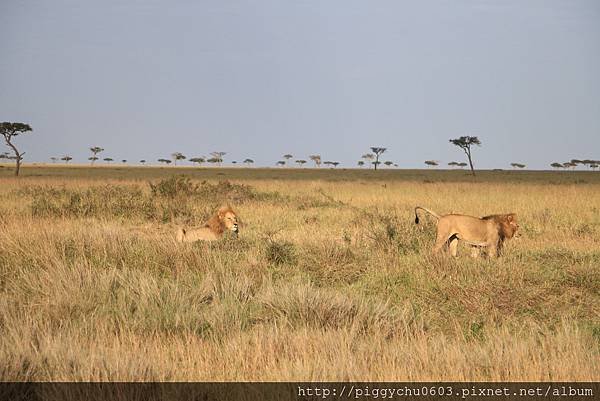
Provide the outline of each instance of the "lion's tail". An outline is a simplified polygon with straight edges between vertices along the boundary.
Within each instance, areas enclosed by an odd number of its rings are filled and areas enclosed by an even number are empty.
[[[415,207],[415,224],[419,224],[419,219],[418,215],[417,210],[422,210],[428,213],[437,219],[440,219],[441,216],[440,216],[436,213],[426,208],[420,206],[416,206],[418,207]]]
[[[180,227],[177,231],[176,236],[176,241],[179,242],[184,242],[185,235],[186,233],[185,229],[181,228]]]

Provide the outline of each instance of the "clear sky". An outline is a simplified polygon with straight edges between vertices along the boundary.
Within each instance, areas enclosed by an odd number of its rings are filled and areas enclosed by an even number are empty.
[[[424,167],[423,160],[464,161],[464,155],[447,140],[463,135],[478,135],[484,146],[474,151],[476,168],[506,168],[510,162],[522,162],[533,168],[547,168],[550,162],[582,158],[600,159],[600,0],[405,1],[391,0],[248,0],[244,1],[140,0],[1,0],[0,9],[0,120],[30,123],[35,131],[16,141],[27,152],[25,161],[48,161],[51,156],[71,155],[81,163],[90,156],[88,147],[97,145],[107,149],[101,156],[136,161],[143,158],[152,161],[179,151],[190,157],[207,155],[212,151],[227,151],[226,161],[253,158],[258,165],[273,165],[285,152],[306,160],[309,154],[320,153],[324,158],[352,167],[371,145],[389,148],[382,160],[391,160],[403,167]]]

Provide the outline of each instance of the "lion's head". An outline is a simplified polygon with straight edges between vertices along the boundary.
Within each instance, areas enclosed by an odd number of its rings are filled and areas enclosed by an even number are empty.
[[[482,217],[483,220],[494,220],[498,224],[499,230],[500,235],[502,239],[509,239],[513,238],[516,234],[518,230],[519,226],[517,222],[516,215],[515,213],[511,213],[507,214],[493,215]]]
[[[220,207],[215,215],[207,222],[206,226],[210,228],[214,232],[218,234],[222,234],[226,229],[236,234],[238,233],[239,229],[237,214],[236,215],[235,211],[228,205]]]

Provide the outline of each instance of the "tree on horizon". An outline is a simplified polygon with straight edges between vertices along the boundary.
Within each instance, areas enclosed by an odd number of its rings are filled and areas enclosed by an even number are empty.
[[[380,155],[384,153],[387,149],[388,148],[380,147],[370,147],[371,151],[375,154],[375,160],[372,164],[374,165],[374,169],[377,170],[377,166],[380,164],[379,159]]]
[[[6,145],[12,149],[14,156],[10,157],[9,159],[15,160],[15,176],[19,175],[22,160],[25,152],[20,152],[13,142],[14,138],[22,134],[33,131],[30,125],[23,123],[15,122],[17,123],[6,122],[2,122],[0,125],[0,133],[4,138]]]
[[[456,146],[457,146],[463,150],[467,156],[468,160],[471,170],[472,175],[475,176],[475,172],[472,159],[471,148],[474,145],[481,146],[481,141],[475,136],[462,136],[456,139],[450,139],[449,142]]]
[[[104,151],[104,149],[100,147],[96,146],[89,148],[92,153],[92,157],[88,158],[88,160],[91,160],[91,163],[93,167],[95,161],[99,159],[98,156],[98,154]]]
[[[174,163],[174,165],[177,165],[177,161],[181,160],[185,160],[186,158],[187,157],[180,152],[175,152],[170,155],[172,156]]]
[[[205,157],[194,157],[189,159],[190,162],[197,164],[200,166],[204,163],[206,162],[206,161]]]
[[[211,152],[211,154],[212,158],[208,159],[207,162],[215,163],[219,165],[220,166],[223,161],[223,158],[225,154],[226,156],[226,152],[220,151],[214,151],[216,152]]]
[[[317,168],[320,167],[320,166],[322,162],[321,155],[315,154],[316,155],[311,155],[309,156],[310,160],[312,160]]]

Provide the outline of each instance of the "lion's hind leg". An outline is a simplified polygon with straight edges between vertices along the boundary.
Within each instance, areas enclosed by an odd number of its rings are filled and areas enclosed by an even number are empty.
[[[179,242],[184,242],[185,240],[185,238],[186,230],[182,228],[179,228],[176,233],[176,241]]]
[[[454,234],[448,241],[448,245],[451,256],[456,257],[457,257],[458,242],[459,242],[458,238]]]
[[[438,231],[436,242],[433,248],[433,253],[438,254],[442,249],[446,249],[450,247],[452,253],[452,247],[456,248],[456,246],[452,244],[458,242],[458,239],[455,234],[450,234]]]

